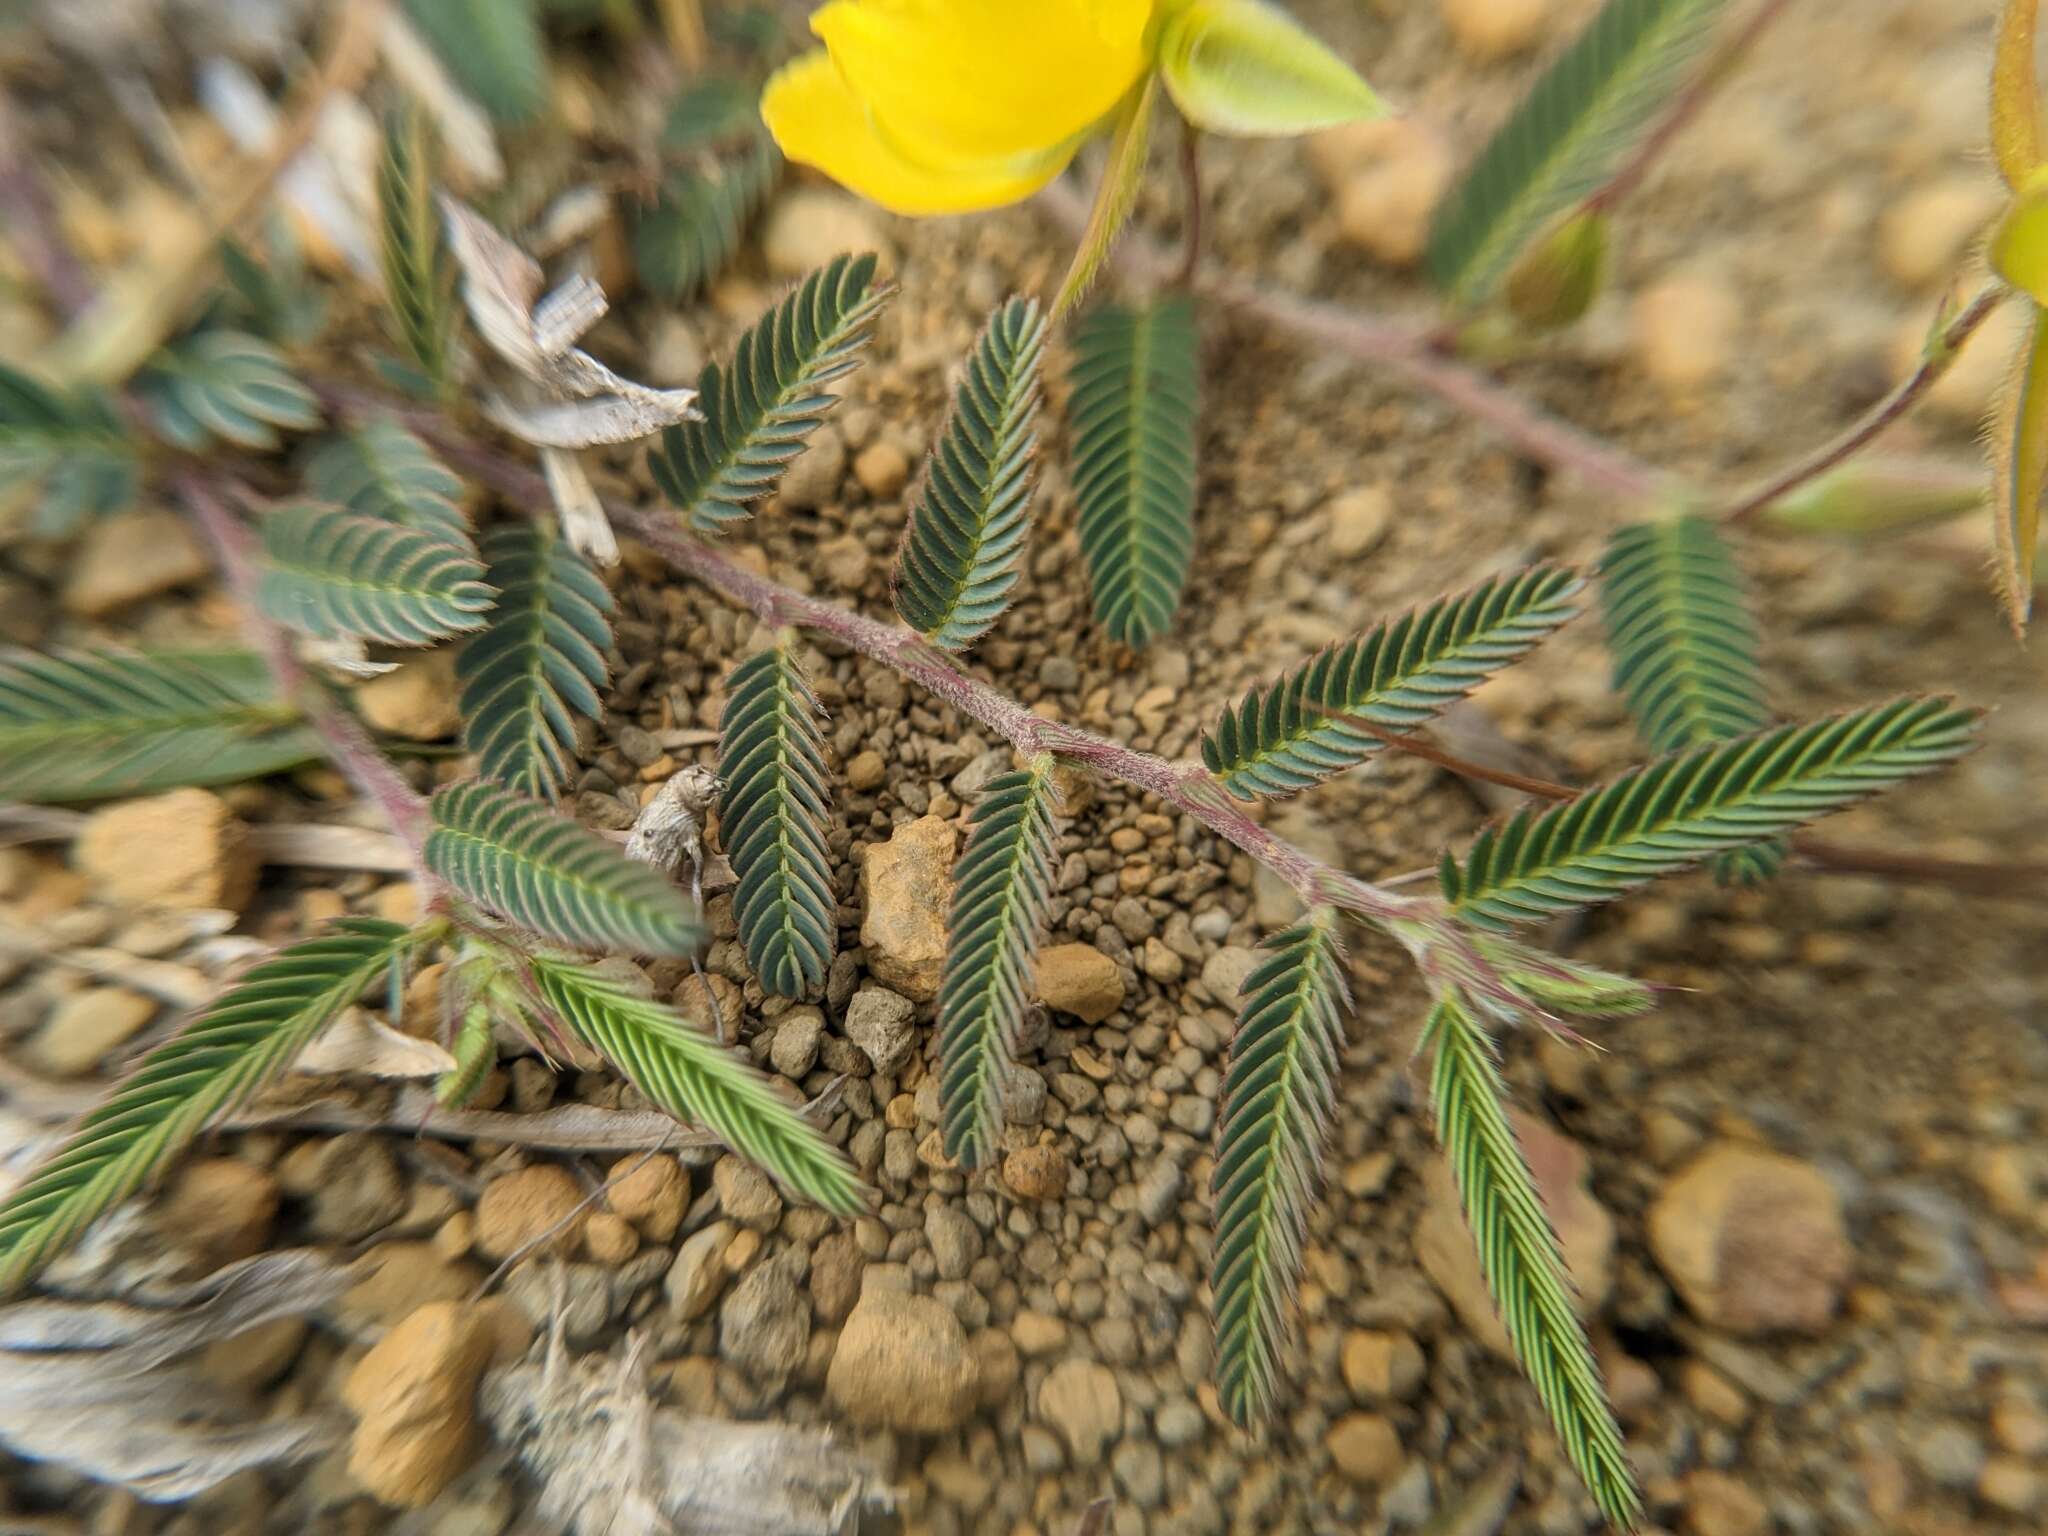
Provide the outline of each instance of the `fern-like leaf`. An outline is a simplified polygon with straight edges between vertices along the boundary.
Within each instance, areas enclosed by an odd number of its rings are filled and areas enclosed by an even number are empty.
[[[1225,1082],[1212,1185],[1216,1237],[1211,1264],[1217,1384],[1222,1409],[1239,1425],[1250,1424],[1267,1412],[1279,1380],[1310,1202],[1315,1195],[1327,1126],[1339,1076],[1345,1014],[1350,1004],[1335,910],[1322,907],[1266,942],[1271,954],[1246,979]]]
[[[806,439],[838,401],[826,386],[854,369],[888,290],[875,282],[876,256],[841,256],[811,274],[742,337],[729,369],[708,366],[699,385],[702,419],[667,427],[648,464],[657,484],[700,531],[712,532],[748,515],[749,504],[769,494]]]
[[[498,122],[521,124],[538,115],[548,102],[547,56],[540,21],[538,0],[405,0],[406,10],[419,31],[461,87]]]
[[[150,794],[178,787],[238,782],[297,766],[323,755],[319,737],[301,723],[300,710],[276,696],[274,681],[258,656],[240,652],[174,652],[149,655],[92,649],[48,655],[0,651],[0,799],[67,801]]]
[[[671,303],[687,302],[726,267],[781,174],[782,160],[772,143],[761,139],[710,168],[677,170],[667,177],[656,201],[634,220],[632,239],[637,271],[650,291]]]
[[[425,127],[417,112],[394,115],[386,124],[383,153],[378,166],[377,191],[380,216],[380,260],[387,302],[391,306],[393,328],[431,396],[444,396],[451,381],[456,313],[455,269],[435,199],[434,165]]]
[[[0,494],[22,486],[40,485],[34,522],[37,533],[53,537],[68,535],[88,518],[123,507],[133,498],[136,479],[134,458],[115,413],[102,396],[88,391],[60,395],[27,375],[0,364]]]
[[[1014,1058],[1014,1044],[1029,1002],[1033,964],[1053,890],[1057,798],[1052,757],[1042,754],[1026,770],[996,777],[975,807],[968,842],[955,870],[955,892],[948,924],[948,948],[938,999],[940,1066],[940,1119],[945,1153],[970,1168],[987,1165],[998,1148],[1003,1080]]]
[[[483,542],[487,581],[499,594],[485,630],[465,643],[456,662],[465,749],[476,757],[483,777],[537,798],[552,798],[575,768],[575,715],[600,720],[611,633],[612,597],[587,562],[565,542],[524,521],[495,528]]]
[[[308,430],[318,426],[321,418],[313,394],[291,374],[281,354],[268,343],[248,334],[226,330],[202,330],[159,349],[136,380],[136,389],[157,431],[172,445],[193,453],[205,449],[215,437],[251,450],[270,450],[280,445],[279,429]]]
[[[444,537],[315,503],[304,503],[277,510],[265,522],[258,600],[266,613],[279,622],[318,639],[362,638],[394,645],[421,645],[481,627],[494,598],[474,551],[452,545]]]
[[[1614,685],[1626,700],[1644,742],[1654,751],[1667,753],[1759,731],[1769,722],[1757,652],[1758,638],[1732,552],[1710,519],[1689,513],[1619,529],[1609,540],[1599,570],[1601,608],[1615,662]],[[1784,856],[1783,844],[1762,844],[1717,858],[1716,869],[1722,879],[1747,884],[1774,873]]]
[[[838,1214],[853,1215],[864,1207],[864,1189],[847,1159],[775,1092],[760,1072],[720,1046],[700,1026],[660,1004],[629,992],[595,969],[547,957],[533,957],[529,964],[533,984],[541,999],[567,1029],[611,1061],[648,1098],[672,1114],[709,1129],[796,1194]]]
[[[1272,685],[1253,689],[1223,716],[1201,742],[1204,763],[1230,793],[1242,799],[1289,796],[1366,761],[1386,744],[1364,726],[1406,731],[1444,711],[1499,669],[1519,659],[1577,612],[1572,600],[1582,584],[1575,571],[1557,565],[1538,565],[1514,576],[1495,579],[1406,613],[1312,658]]]
[[[1074,329],[1070,409],[1073,480],[1079,507],[1079,535],[1091,582],[1095,617],[1115,642],[1139,648],[1167,629],[1178,607],[1192,561],[1198,395],[1197,331],[1192,301],[1176,295],[1137,309],[1105,304],[1090,312]]]
[[[1503,926],[1605,902],[1651,880],[1726,851],[1768,841],[1810,821],[1958,758],[1971,748],[1982,716],[1938,698],[1910,697],[1805,724],[1787,726],[1661,759],[1541,812],[1525,811],[1483,832],[1462,864],[1446,854],[1440,872],[1443,893],[1461,915],[1487,926]]]
[[[423,850],[426,866],[461,896],[533,932],[585,947],[607,947],[639,954],[689,955],[703,939],[701,921],[677,888],[651,866],[628,858],[619,848],[535,800],[482,781],[470,781],[440,789],[430,803],[432,825]]]
[[[989,629],[1006,606],[1018,579],[1034,487],[1035,427],[1045,327],[1037,302],[1013,298],[991,316],[977,341],[939,439],[930,456],[895,572],[895,607],[903,620],[945,650],[962,651]]]
[[[726,145],[736,140],[761,138],[763,128],[757,86],[736,75],[701,76],[681,91],[670,105],[661,134],[662,147],[671,151],[694,151]]]
[[[1525,244],[1560,215],[1597,190],[1664,104],[1708,41],[1727,0],[1609,0],[1583,33],[1561,53],[1495,134],[1439,210],[1425,256],[1427,272],[1438,289],[1462,305],[1487,299]]]
[[[254,968],[169,1040],[153,1049],[52,1155],[0,1204],[0,1295],[18,1289],[107,1210],[132,1193],[207,1127],[279,1074],[324,1025],[384,974],[409,944],[408,930],[396,923],[349,918],[320,936],[294,945]]]
[[[1640,1513],[1640,1497],[1596,1362],[1574,1304],[1560,1245],[1504,1108],[1505,1088],[1491,1043],[1460,998],[1439,1000],[1426,1026],[1420,1048],[1433,1050],[1431,1083],[1437,1126],[1456,1180],[1488,1285],[1516,1354],[1530,1378],[1574,1467],[1615,1529],[1631,1529]]]
[[[462,482],[438,460],[421,440],[389,418],[379,418],[322,440],[307,457],[304,475],[305,492],[320,500],[335,503],[355,513],[432,535],[465,551],[472,550],[469,525],[461,507]]]
[[[829,796],[816,700],[798,662],[785,644],[741,661],[727,680],[720,744],[721,820],[725,851],[735,873],[734,916],[750,961],[766,989],[795,998],[822,983],[836,948],[837,920],[826,841]]]

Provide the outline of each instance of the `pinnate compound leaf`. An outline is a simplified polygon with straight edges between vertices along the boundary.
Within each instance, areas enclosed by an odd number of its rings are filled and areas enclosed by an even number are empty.
[[[294,767],[324,755],[318,736],[302,724],[299,709],[277,697],[274,682],[259,656],[240,652],[173,652],[142,654],[110,650],[88,650],[39,655],[21,651],[0,652],[0,799],[70,801],[150,794],[185,786],[231,783]]]
[[[1614,686],[1624,697],[1647,747],[1666,753],[1749,734],[1765,727],[1769,717],[1758,658],[1758,637],[1733,554],[1711,519],[1690,512],[1622,527],[1609,540],[1599,568],[1600,602],[1615,665]],[[1725,881],[1750,884],[1775,872],[1786,851],[1781,843],[1768,843],[1725,854],[1716,860],[1717,875]]]
[[[734,916],[750,961],[766,989],[795,998],[822,984],[836,948],[837,909],[826,837],[829,799],[817,700],[787,644],[742,660],[727,680],[720,744],[721,822],[725,851],[735,873]]]
[[[279,429],[310,430],[322,421],[313,394],[291,374],[281,354],[268,343],[244,333],[227,330],[202,330],[159,349],[136,379],[136,390],[158,432],[174,446],[195,453],[217,438],[250,450],[270,450],[280,445]]]
[[[1990,138],[1995,162],[2008,187],[2018,192],[2043,164],[2043,138],[2036,41],[2039,0],[2004,0],[1996,35],[1990,95]]]
[[[1204,763],[1230,793],[1242,799],[1289,796],[1361,763],[1381,750],[1386,743],[1354,720],[1397,732],[1410,730],[1451,706],[1496,671],[1519,659],[1578,611],[1573,601],[1583,582],[1570,568],[1545,563],[1424,605],[1310,659],[1270,686],[1255,688],[1224,714],[1202,741]]]
[[[574,715],[601,720],[614,599],[586,561],[566,543],[527,522],[495,528],[483,541],[486,579],[499,595],[485,630],[465,642],[456,663],[465,749],[476,757],[482,777],[536,798],[553,798],[576,767]]]
[[[415,436],[390,418],[378,418],[320,441],[305,461],[304,488],[311,497],[341,506],[352,512],[438,537],[464,551],[473,550],[468,521],[461,508],[462,482]]]
[[[1072,476],[1079,507],[1079,535],[1091,582],[1095,617],[1117,643],[1140,648],[1168,628],[1181,599],[1192,559],[1198,398],[1197,330],[1193,303],[1184,296],[1172,296],[1138,309],[1104,304],[1085,316],[1074,330],[1071,384]]]
[[[703,418],[664,429],[661,447],[650,455],[649,466],[657,485],[700,531],[712,532],[747,515],[751,503],[769,494],[811,433],[838,401],[826,386],[853,370],[889,290],[875,282],[876,256],[841,256],[811,274],[744,335],[728,368],[706,367],[697,404]]]
[[[1570,801],[1518,815],[1483,832],[1462,863],[1447,854],[1439,870],[1443,894],[1459,914],[1484,926],[1501,927],[1609,901],[1651,880],[1725,852],[1769,841],[1817,818],[1953,761],[1972,747],[1982,715],[1939,698],[1908,697],[1835,716],[1697,748],[1639,767]]]
[[[417,111],[394,115],[387,122],[376,184],[380,217],[380,265],[394,330],[432,396],[444,396],[451,381],[456,313],[455,272],[435,197],[434,159],[424,124]]]
[[[501,917],[544,936],[591,948],[606,947],[642,955],[690,955],[704,938],[700,916],[661,873],[540,802],[483,781],[469,781],[440,789],[430,802],[431,826],[424,849],[426,867],[462,896]]]
[[[120,509],[133,499],[136,480],[135,459],[117,418],[105,398],[93,391],[59,393],[25,374],[0,364],[0,494],[31,484],[40,486],[34,523],[37,533],[55,537],[69,534],[90,517]]]
[[[482,626],[494,599],[473,549],[452,545],[445,537],[316,503],[301,503],[274,511],[264,523],[258,599],[265,612],[280,623],[322,640],[355,638],[416,647]]]
[[[1247,1426],[1267,1413],[1279,1383],[1309,1211],[1319,1181],[1325,1138],[1338,1081],[1345,1019],[1350,1003],[1335,910],[1322,907],[1265,942],[1270,955],[1246,978],[1225,1083],[1212,1186],[1216,1235],[1211,1263],[1217,1387],[1222,1407],[1234,1422]]]
[[[2031,612],[2043,490],[2048,478],[2048,317],[2035,307],[2008,380],[1995,408],[1990,436],[1993,479],[1992,509],[1998,590],[2015,633],[2023,633]]]
[[[66,1142],[0,1204],[0,1295],[20,1288],[97,1218],[132,1193],[219,1117],[230,1112],[282,1072],[316,1033],[404,956],[409,930],[395,923],[357,918],[343,920],[320,936],[291,946],[249,971],[169,1040],[153,1049],[78,1126]]]
[[[632,237],[636,267],[645,286],[671,304],[691,300],[730,263],[745,232],[763,206],[781,174],[783,160],[771,142],[761,138],[709,168],[680,169],[669,174],[653,204],[634,218]]]
[[[864,1208],[865,1190],[845,1156],[770,1087],[758,1070],[718,1045],[700,1026],[659,1003],[635,995],[592,967],[537,955],[528,962],[535,992],[566,1028],[612,1062],[647,1097],[673,1115],[711,1131],[796,1194],[840,1215],[852,1215]]]
[[[1159,52],[1161,73],[1178,109],[1192,124],[1209,131],[1238,136],[1291,136],[1384,115],[1384,105],[1364,80],[1314,36],[1300,27],[1283,10],[1262,0],[1190,0],[1170,10],[1162,28]]]
[[[1462,1000],[1454,995],[1438,1000],[1419,1046],[1432,1052],[1431,1088],[1439,1137],[1444,1144],[1488,1285],[1518,1359],[1531,1379],[1568,1457],[1614,1528],[1632,1529],[1640,1515],[1640,1498],[1598,1366],[1576,1310],[1561,1247],[1504,1107],[1505,1090],[1493,1046]]]
[[[1727,0],[1608,0],[1593,21],[1555,60],[1478,156],[1436,215],[1424,257],[1433,284],[1456,303],[1470,306],[1487,299],[1527,242],[1600,187],[1665,104],[1709,40]]]
[[[1052,757],[1041,753],[1026,770],[996,777],[974,808],[968,843],[954,871],[955,892],[948,924],[948,949],[937,1002],[940,1060],[940,1120],[945,1154],[971,1169],[987,1165],[998,1149],[1003,1081],[1013,1064],[1015,1042],[1030,1000],[1035,957],[1053,890],[1057,794]]]
[[[538,0],[404,0],[408,15],[458,84],[498,122],[518,124],[536,117],[548,103],[547,53],[540,23]]]
[[[990,628],[1007,605],[1019,577],[1035,483],[1036,423],[1046,325],[1036,302],[1013,298],[991,315],[975,345],[939,439],[930,456],[897,563],[894,585],[896,610],[905,622],[947,651],[963,651]]]

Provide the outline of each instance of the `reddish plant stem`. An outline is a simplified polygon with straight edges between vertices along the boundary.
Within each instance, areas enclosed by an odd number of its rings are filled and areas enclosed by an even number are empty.
[[[774,627],[789,626],[826,636],[884,664],[1026,753],[1054,753],[1086,766],[1101,776],[1139,788],[1195,819],[1226,841],[1273,870],[1309,902],[1337,905],[1382,922],[1427,920],[1433,904],[1381,890],[1316,859],[1258,823],[1196,763],[1173,763],[1071,725],[1044,719],[963,669],[921,636],[899,623],[881,622],[802,593],[732,562],[709,544],[680,530],[671,511],[636,507],[606,498],[606,515],[670,564]],[[430,413],[390,406],[352,391],[321,386],[329,399],[346,408],[398,409],[450,464],[517,501],[545,504],[546,490],[541,475],[459,435]]]
[[[0,95],[0,221],[22,261],[62,317],[69,321],[90,306],[95,292],[89,269],[69,244],[12,103]]]
[[[364,798],[373,803],[413,855],[416,879],[428,880],[419,862],[428,824],[426,802],[407,785],[360,725],[300,663],[284,630],[265,616],[259,602],[250,531],[227,506],[218,490],[197,472],[186,471],[175,477],[174,488],[213,549],[215,560],[242,613],[249,638],[263,658],[283,696],[298,703],[338,769]]]
[[[1181,150],[1181,163],[1184,197],[1184,248],[1175,283],[1176,287],[1186,289],[1193,287],[1199,266],[1203,233],[1203,198],[1200,159],[1199,131],[1191,121],[1184,120]]]
[[[2012,291],[1996,281],[1979,292],[1946,326],[1914,371],[1845,432],[1785,470],[1735,499],[1718,514],[1731,525],[1745,522],[1793,490],[1841,464],[1903,417],[1946,373],[1964,345]]]
[[[1791,0],[1764,0],[1741,29],[1702,70],[1658,125],[1642,142],[1621,169],[1583,205],[1586,212],[1602,212],[1614,207],[1640,184],[1654,164],[1694,119],[1763,34],[1789,6]]]

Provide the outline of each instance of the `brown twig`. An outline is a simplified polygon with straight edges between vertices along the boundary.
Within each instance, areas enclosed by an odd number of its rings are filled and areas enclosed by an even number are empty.
[[[1655,129],[1645,137],[1621,169],[1582,205],[1587,212],[1603,212],[1615,206],[1639,185],[1653,165],[1706,105],[1754,45],[1787,8],[1791,0],[1764,0],[1741,30],[1713,58],[1678,99]]]
[[[184,471],[174,478],[175,495],[188,507],[213,550],[216,562],[243,616],[250,639],[265,662],[284,697],[297,701],[306,712],[307,722],[323,740],[335,765],[363,797],[375,805],[413,855],[415,879],[431,884],[418,860],[428,827],[425,802],[403,780],[356,720],[301,665],[285,632],[266,617],[260,603],[249,530],[226,505],[216,488],[198,472]]]
[[[189,234],[153,242],[148,250],[104,288],[54,346],[45,364],[52,374],[67,381],[118,382],[134,372],[179,321],[208,280],[221,243],[265,204],[274,183],[313,139],[330,101],[358,86],[375,63],[380,18],[388,0],[342,0],[325,55],[287,120],[261,159],[246,169]]]
[[[1792,491],[1838,466],[1904,416],[1946,373],[1965,343],[2012,291],[1996,281],[1979,292],[1932,341],[1916,369],[1845,432],[1770,479],[1740,495],[1719,513],[1723,521],[1733,524],[1745,522]]]

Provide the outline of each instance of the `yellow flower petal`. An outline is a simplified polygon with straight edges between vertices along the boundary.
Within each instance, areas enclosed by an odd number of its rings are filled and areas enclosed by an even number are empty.
[[[1152,0],[833,0],[813,15],[811,23],[851,88],[890,137],[917,161],[936,166],[987,164],[1046,150],[1081,135],[1113,110],[1148,66],[1145,44]]]
[[[852,190],[894,212],[913,216],[978,211],[1018,201],[1044,186],[1066,166],[1079,141],[1062,144],[1040,155],[995,167],[938,171],[909,160],[880,132],[827,54],[819,49],[790,63],[772,77],[763,92],[760,110],[779,147],[790,160],[815,167]]]

